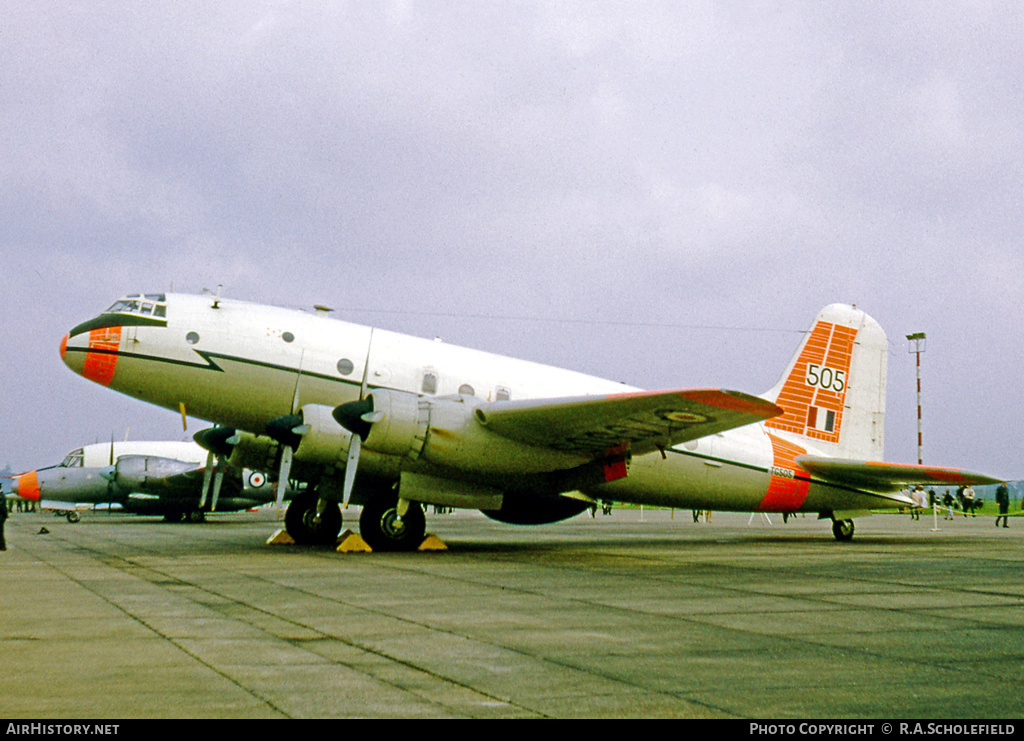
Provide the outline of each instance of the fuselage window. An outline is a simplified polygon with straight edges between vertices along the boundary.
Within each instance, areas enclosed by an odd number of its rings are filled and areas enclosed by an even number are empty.
[[[475,395],[475,391],[473,386],[468,384],[463,384],[458,388],[458,393],[464,395],[473,396]]]
[[[194,332],[195,331],[190,331],[186,336],[186,340],[190,345],[194,345],[198,343],[200,338],[198,333]]]
[[[423,394],[436,394],[438,386],[438,377],[436,373],[431,371],[425,371],[423,375],[421,390]]]
[[[282,338],[286,343],[290,343],[294,341],[295,337],[291,332],[286,332],[282,333]]]
[[[352,373],[354,369],[354,364],[351,360],[347,359],[343,359],[338,361],[337,367],[338,371],[341,375],[346,376]]]
[[[500,386],[496,388],[495,395],[495,399],[499,401],[504,400],[510,400],[511,392],[507,387]]]

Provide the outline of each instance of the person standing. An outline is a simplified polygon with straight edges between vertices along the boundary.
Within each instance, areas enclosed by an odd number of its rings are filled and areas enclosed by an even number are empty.
[[[999,507],[999,514],[995,521],[995,525],[999,527],[999,520],[1002,519],[1004,528],[1008,528],[1009,491],[1004,481],[997,489],[996,494],[996,501]]]
[[[964,489],[964,513],[966,518],[968,511],[970,512],[970,516],[975,517],[975,490],[969,486]]]
[[[918,486],[911,492],[911,498],[914,503],[911,509],[911,516],[912,520],[920,520],[920,513],[924,503],[923,490],[923,486]]]
[[[8,514],[8,506],[5,495],[0,493],[0,514],[0,551],[6,551],[6,545],[4,531],[4,527]]]

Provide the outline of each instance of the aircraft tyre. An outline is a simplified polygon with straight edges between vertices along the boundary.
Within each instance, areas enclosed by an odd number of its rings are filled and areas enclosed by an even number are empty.
[[[418,502],[410,502],[408,509],[403,517],[399,517],[397,507],[397,499],[393,497],[373,497],[363,507],[360,517],[360,535],[373,551],[414,551],[423,543],[426,528],[425,517],[422,507]]]
[[[853,519],[846,520],[833,520],[833,526],[832,526],[834,537],[841,542],[847,542],[852,540],[855,528]]]
[[[66,518],[69,523],[75,523],[79,522],[81,518],[78,512],[73,510],[66,513]]]
[[[293,498],[285,513],[285,523],[287,532],[298,545],[334,545],[340,532],[343,520],[339,506],[335,501],[328,502],[322,514],[317,519],[317,507],[320,496],[314,491],[305,491]]]

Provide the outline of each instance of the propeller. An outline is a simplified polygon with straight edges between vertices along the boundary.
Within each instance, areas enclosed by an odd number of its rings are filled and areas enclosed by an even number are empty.
[[[225,470],[224,461],[231,456],[234,446],[240,441],[235,429],[219,426],[208,428],[195,433],[193,437],[197,444],[208,450],[202,492],[198,509],[203,510],[211,493],[211,483],[212,487],[211,511],[215,511],[222,486]]]
[[[295,452],[302,440],[302,436],[310,431],[310,426],[304,423],[299,404],[304,354],[304,349],[300,355],[294,392],[291,407],[291,413],[273,419],[268,422],[265,429],[267,435],[278,442],[281,446],[281,459],[278,474],[276,498],[276,508],[281,509],[287,488]]]
[[[351,432],[351,439],[347,459],[343,488],[343,506],[347,508],[353,488],[362,444],[366,439],[375,423],[384,419],[384,413],[374,410],[373,397],[369,397],[340,405],[333,410],[332,415],[339,425]]]
[[[265,430],[267,435],[278,442],[281,446],[281,460],[278,474],[278,478],[276,502],[278,507],[282,505],[289,479],[295,451],[301,442],[302,436],[310,431],[310,426],[303,423],[303,416],[299,413],[279,416],[267,423]]]

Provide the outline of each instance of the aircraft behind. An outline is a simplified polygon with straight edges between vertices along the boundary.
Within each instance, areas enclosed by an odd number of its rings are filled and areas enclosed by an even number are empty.
[[[60,464],[24,473],[14,477],[11,487],[13,494],[27,501],[39,502],[44,509],[66,512],[70,521],[78,521],[78,510],[115,507],[131,514],[163,516],[166,521],[202,521],[207,513],[214,511],[227,512],[248,509],[274,500],[274,492],[263,473],[230,468],[225,465],[210,465],[210,453],[194,442],[160,441],[128,441],[87,445],[69,452]]]
[[[277,472],[279,503],[290,479],[308,484],[287,508],[286,527],[297,542],[333,542],[342,525],[340,505],[361,504],[360,534],[375,549],[414,549],[425,533],[423,505],[474,508],[506,523],[539,524],[569,518],[601,500],[691,509],[815,514],[832,522],[836,539],[851,539],[854,517],[913,505],[903,490],[917,484],[992,483],[998,479],[954,468],[883,463],[887,344],[884,331],[869,315],[851,306],[831,304],[818,315],[777,384],[761,396],[723,389],[680,389],[652,392],[567,370],[332,319],[323,310],[312,313],[210,297],[179,294],[142,294],[123,297],[101,314],[74,327],[61,344],[62,359],[75,373],[114,390],[216,424],[196,437],[210,452],[234,465]]]

